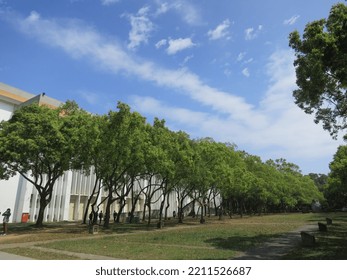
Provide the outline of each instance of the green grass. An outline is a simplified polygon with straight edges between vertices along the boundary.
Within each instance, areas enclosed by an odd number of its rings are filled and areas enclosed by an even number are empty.
[[[40,235],[42,240],[62,239],[61,240],[38,244],[40,248],[56,249],[57,255],[40,250],[40,259],[71,259],[70,255],[64,255],[64,251],[106,256],[118,259],[161,259],[192,259],[196,260],[203,259],[231,259],[241,252],[260,245],[268,239],[295,229],[307,223],[316,223],[320,221],[325,221],[326,214],[299,214],[284,214],[257,216],[231,219],[225,218],[221,221],[215,218],[206,219],[206,224],[200,225],[198,219],[187,218],[183,224],[177,224],[177,221],[167,221],[163,230],[157,230],[154,224],[149,227],[145,224],[112,224],[108,230],[101,229],[99,235],[90,235],[85,225],[67,223],[50,225],[46,228],[35,232],[36,239]],[[317,259],[324,259],[335,256],[342,259],[347,259],[347,254],[340,249],[346,249],[347,213],[337,213],[333,217],[333,225],[329,227],[328,233],[317,236],[318,246],[314,248],[296,248],[286,259],[304,259],[308,258]],[[32,225],[18,225],[18,243],[23,239],[27,239],[26,235],[32,235]],[[37,259],[38,248],[28,252],[26,248],[17,248],[13,249],[6,249],[7,252],[30,256]],[[17,231],[13,227],[11,231]]]
[[[284,259],[313,260],[347,260],[347,215],[344,213],[336,213],[338,214],[330,215],[333,219],[333,224],[328,226],[328,232],[319,232],[318,230],[314,234],[316,241],[316,246],[312,247],[307,247],[299,246],[287,255],[286,255]],[[319,219],[319,217],[314,217],[311,221],[316,223],[324,221],[323,219]]]

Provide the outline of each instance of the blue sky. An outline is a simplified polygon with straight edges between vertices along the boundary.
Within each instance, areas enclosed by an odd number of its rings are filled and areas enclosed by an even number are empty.
[[[294,54],[288,46],[288,34],[296,29],[301,32],[308,22],[328,16],[329,10],[338,1],[322,0],[282,0],[233,0],[75,0],[0,0],[0,81],[35,94],[44,93],[61,101],[74,100],[83,108],[94,113],[103,114],[116,107],[117,101],[125,102],[152,122],[153,117],[164,118],[170,129],[186,131],[192,138],[211,137],[218,141],[235,143],[239,149],[259,156],[264,160],[282,158],[299,165],[303,172],[327,173],[329,163],[341,140],[333,141],[327,132],[313,122],[312,116],[306,115],[294,103],[291,92],[295,89]]]

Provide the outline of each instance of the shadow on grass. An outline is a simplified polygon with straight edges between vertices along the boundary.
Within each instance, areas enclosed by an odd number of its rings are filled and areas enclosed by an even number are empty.
[[[328,232],[320,232],[318,231],[314,233],[316,240],[316,245],[313,247],[308,247],[298,246],[283,258],[287,260],[347,260],[347,223],[343,223],[339,224],[335,224],[328,226]],[[345,217],[342,217],[345,222]]]
[[[260,235],[250,236],[233,236],[225,238],[214,238],[206,240],[205,242],[218,249],[231,250],[238,250],[242,251],[254,248],[261,245],[261,244],[270,239],[276,237],[280,236],[278,235],[270,235],[258,234]]]

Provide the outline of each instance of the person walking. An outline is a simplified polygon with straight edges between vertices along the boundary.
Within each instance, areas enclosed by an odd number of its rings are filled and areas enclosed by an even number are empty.
[[[114,209],[113,215],[114,223],[116,223],[117,217],[117,213]]]
[[[100,210],[99,217],[99,225],[100,225],[102,220],[104,216],[103,212],[101,211]]]
[[[89,225],[92,225],[93,223],[94,217],[93,212],[90,212],[89,217]]]

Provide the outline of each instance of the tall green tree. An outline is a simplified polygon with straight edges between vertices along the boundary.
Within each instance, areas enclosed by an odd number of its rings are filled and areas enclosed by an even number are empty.
[[[153,201],[154,196],[158,197],[159,209],[158,228],[163,227],[164,209],[165,204],[172,189],[171,181],[173,177],[175,168],[173,160],[174,148],[175,142],[174,133],[165,126],[165,121],[155,118],[152,126],[148,126],[150,144],[145,152],[145,172],[148,179],[148,185],[145,191],[146,199],[146,206],[149,210],[148,217],[148,223],[150,223],[151,217],[151,205]],[[143,214],[145,215],[145,210]]]
[[[292,32],[289,37],[289,44],[295,51],[296,58],[294,64],[296,68],[296,73],[298,89],[293,92],[296,104],[307,113],[311,114],[315,112],[315,123],[322,122],[324,129],[328,130],[333,137],[337,136],[338,131],[347,128],[347,5],[340,3],[333,6],[327,19],[321,19],[307,24],[301,40],[299,32],[297,31]]]
[[[105,123],[102,125],[100,141],[98,148],[101,154],[98,164],[98,168],[102,179],[103,185],[107,192],[107,197],[104,226],[108,228],[110,216],[111,206],[117,199],[121,203],[121,207],[124,207],[126,198],[132,189],[138,175],[144,173],[144,151],[146,150],[148,141],[145,118],[136,112],[132,112],[128,105],[119,102],[117,106],[117,111],[110,111],[106,117]]]
[[[347,146],[344,145],[339,147],[333,158],[333,160],[330,164],[330,172],[328,178],[328,187],[325,193],[326,193],[327,199],[330,207],[335,208],[339,208],[347,206]]]
[[[36,222],[36,226],[43,226],[44,212],[51,200],[54,186],[57,180],[68,170],[81,167],[81,162],[79,156],[83,142],[84,129],[83,122],[86,113],[78,107],[76,103],[72,102],[68,102],[60,108],[54,109],[36,104],[29,105],[17,110],[9,121],[0,123],[0,160],[3,171],[3,176],[12,176],[17,173],[21,175],[35,187],[39,195],[39,210]]]

